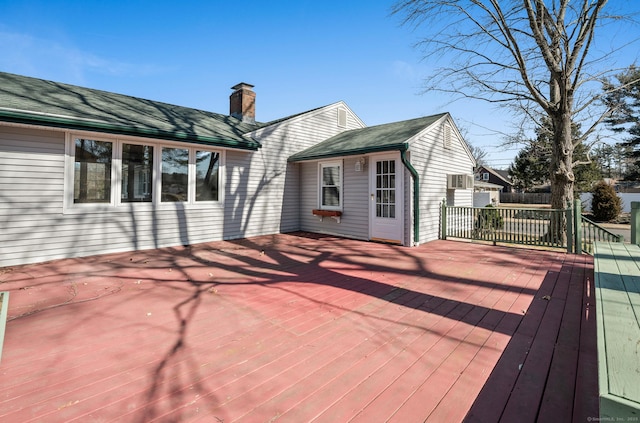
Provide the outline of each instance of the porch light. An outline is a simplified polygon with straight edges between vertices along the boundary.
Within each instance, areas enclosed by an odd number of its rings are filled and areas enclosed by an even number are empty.
[[[358,159],[355,164],[355,172],[361,172],[364,168],[366,161],[364,157],[362,157]]]

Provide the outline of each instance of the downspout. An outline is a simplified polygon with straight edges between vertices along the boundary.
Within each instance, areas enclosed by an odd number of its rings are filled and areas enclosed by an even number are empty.
[[[419,186],[419,175],[406,156],[407,146],[405,145],[400,151],[400,156],[402,162],[406,168],[410,172],[413,182],[413,212],[414,246],[418,246],[420,237],[419,230],[419,213],[420,209],[419,204],[420,193]]]

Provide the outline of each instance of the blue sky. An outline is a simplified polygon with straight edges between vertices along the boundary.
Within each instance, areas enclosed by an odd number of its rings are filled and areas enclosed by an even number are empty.
[[[389,15],[393,0],[310,1],[298,0],[261,1],[144,1],[130,0],[40,1],[0,0],[0,71],[9,72],[99,89],[221,113],[228,114],[230,87],[241,81],[253,84],[257,95],[256,118],[260,121],[269,121],[342,100],[368,125],[399,121],[446,111],[450,112],[470,143],[486,149],[490,166],[506,168],[517,152],[517,148],[504,149],[500,133],[510,131],[506,114],[482,102],[459,101],[452,103],[440,94],[421,94],[422,80],[438,66],[422,60],[422,53],[411,46],[419,39],[419,32],[400,25],[400,18]],[[639,9],[635,1],[611,0]]]

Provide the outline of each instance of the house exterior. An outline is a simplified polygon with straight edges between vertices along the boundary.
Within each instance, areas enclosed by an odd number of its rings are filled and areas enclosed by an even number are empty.
[[[484,207],[488,205],[498,206],[500,203],[500,194],[504,188],[502,185],[495,184],[487,182],[481,181],[476,178],[474,182],[474,196],[473,207]]]
[[[476,170],[475,175],[476,181],[499,185],[502,186],[502,192],[509,193],[514,191],[513,182],[510,177],[508,171],[502,170],[498,170],[485,166],[480,166]]]
[[[445,113],[416,119],[346,131],[291,156],[288,161],[300,164],[300,178],[301,230],[349,236],[355,238],[390,242],[405,245],[415,245],[438,238],[440,205],[444,199],[450,205],[472,205],[472,172],[474,160],[449,114]],[[335,210],[340,213],[339,218],[329,219],[319,213],[317,209]]]
[[[117,94],[0,72],[0,267],[62,258],[181,245],[301,230],[329,233],[355,238],[392,241],[408,246],[438,238],[438,205],[445,197],[451,203],[471,205],[472,190],[463,188],[462,175],[471,175],[474,163],[449,114],[444,114],[369,128],[341,101],[265,124],[255,121],[255,92],[244,82],[233,87],[228,116]],[[375,226],[394,220],[385,233]],[[369,189],[378,179],[390,185]],[[378,209],[382,215],[377,221],[369,215]],[[371,167],[380,164],[380,172],[372,173]],[[326,149],[333,146],[335,154],[326,155]]]

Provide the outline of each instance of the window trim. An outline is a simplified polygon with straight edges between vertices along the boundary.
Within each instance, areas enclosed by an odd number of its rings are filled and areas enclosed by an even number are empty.
[[[186,208],[199,208],[224,207],[224,203],[226,180],[225,176],[226,156],[226,149],[215,148],[200,144],[182,143],[177,143],[161,140],[125,138],[109,134],[100,134],[85,132],[75,132],[65,131],[65,145],[63,207],[63,213],[79,213],[89,211],[95,212],[120,211],[127,211],[133,208],[140,210],[174,208],[176,203],[180,203]],[[111,142],[113,145],[112,156],[110,201],[101,203],[74,203],[75,139],[88,139],[96,141]],[[152,146],[154,150],[151,178],[152,190],[152,202],[128,202],[122,201],[122,170],[123,144],[142,145]],[[162,148],[182,148],[187,149],[189,154],[188,175],[188,200],[182,202],[161,202],[161,184]],[[218,169],[218,200],[196,201],[196,190],[195,186],[196,178],[196,151],[207,151],[219,154]]]
[[[342,211],[344,202],[343,203],[344,193],[343,189],[344,183],[344,174],[343,170],[344,168],[342,160],[334,160],[330,161],[322,161],[318,163],[318,197],[317,199],[318,209],[325,210],[331,210]],[[338,170],[340,178],[338,186],[339,200],[337,206],[323,205],[322,202],[323,188],[325,187],[323,179],[323,169],[327,167],[338,167]]]

